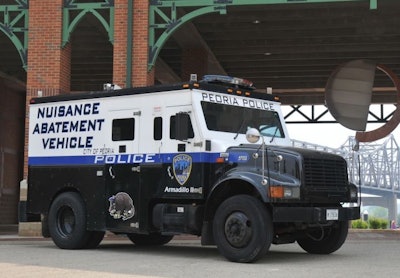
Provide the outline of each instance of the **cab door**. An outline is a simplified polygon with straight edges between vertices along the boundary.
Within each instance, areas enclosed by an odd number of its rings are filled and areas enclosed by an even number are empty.
[[[165,137],[164,143],[161,150],[164,154],[163,164],[162,167],[163,171],[164,183],[158,195],[162,198],[175,198],[200,199],[204,197],[204,192],[203,187],[205,174],[205,168],[204,143],[201,138],[201,132],[197,126],[191,106],[176,106],[172,107],[167,107],[165,119],[166,124]]]

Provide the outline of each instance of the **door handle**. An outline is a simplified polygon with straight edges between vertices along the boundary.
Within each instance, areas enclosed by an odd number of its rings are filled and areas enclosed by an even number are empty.
[[[169,176],[171,180],[174,179],[173,175],[171,173],[171,166],[168,166],[167,169],[168,176]]]
[[[108,172],[109,170],[109,174],[112,179],[115,179],[115,175],[113,171],[112,166],[110,166]]]

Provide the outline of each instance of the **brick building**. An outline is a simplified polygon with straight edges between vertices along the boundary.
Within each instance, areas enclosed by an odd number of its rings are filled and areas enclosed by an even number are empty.
[[[2,0],[0,4],[0,119],[7,124],[1,124],[0,133],[0,225],[18,223],[18,205],[18,201],[26,199],[26,187],[21,181],[27,178],[27,141],[26,136],[28,121],[29,102],[32,97],[74,93],[78,91],[91,91],[102,90],[104,83],[113,83],[123,87],[134,87],[175,82],[189,78],[194,63],[197,73],[204,74],[207,66],[207,51],[198,46],[194,50],[198,61],[193,63],[192,46],[186,46],[181,58],[182,64],[181,77],[164,67],[162,61],[158,61],[149,69],[149,0]],[[186,62],[190,66],[183,66]]]
[[[19,200],[19,183],[22,177],[23,163],[24,129],[25,97],[25,85],[18,81],[5,76],[0,75],[0,86],[1,90],[0,113],[1,128],[0,133],[0,224],[6,224],[15,223],[17,218],[17,204]]]
[[[53,0],[5,0],[0,3],[0,64],[0,87],[1,94],[0,109],[0,119],[2,123],[0,130],[0,224],[12,224],[18,222],[18,200],[26,198],[24,190],[20,190],[20,181],[27,178],[27,143],[24,139],[24,127],[28,125],[27,111],[29,102],[32,97],[54,95],[86,90],[101,90],[104,83],[112,82],[122,87],[150,85],[154,83],[154,69],[149,72],[147,67],[148,33],[148,0],[112,0],[75,1]],[[12,66],[4,67],[9,59],[16,61]]]

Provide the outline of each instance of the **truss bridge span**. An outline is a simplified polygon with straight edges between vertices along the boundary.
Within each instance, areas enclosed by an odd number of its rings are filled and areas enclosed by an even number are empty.
[[[400,193],[400,148],[393,135],[391,135],[380,141],[371,143],[359,143],[358,151],[354,150],[357,143],[354,137],[349,137],[345,143],[340,148],[332,148],[296,140],[292,140],[292,145],[296,147],[307,148],[333,153],[343,156],[346,160],[348,164],[349,174],[349,180],[355,184],[362,187],[391,192]]]

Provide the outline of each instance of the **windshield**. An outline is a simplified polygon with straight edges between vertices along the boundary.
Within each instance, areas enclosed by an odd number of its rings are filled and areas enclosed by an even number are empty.
[[[201,104],[205,118],[206,124],[208,129],[214,131],[228,132],[237,134],[245,134],[249,127],[257,128],[260,131],[261,135],[266,136],[280,138],[284,138],[285,136],[280,122],[278,112],[273,111],[245,108],[246,107],[235,106],[202,101]]]

